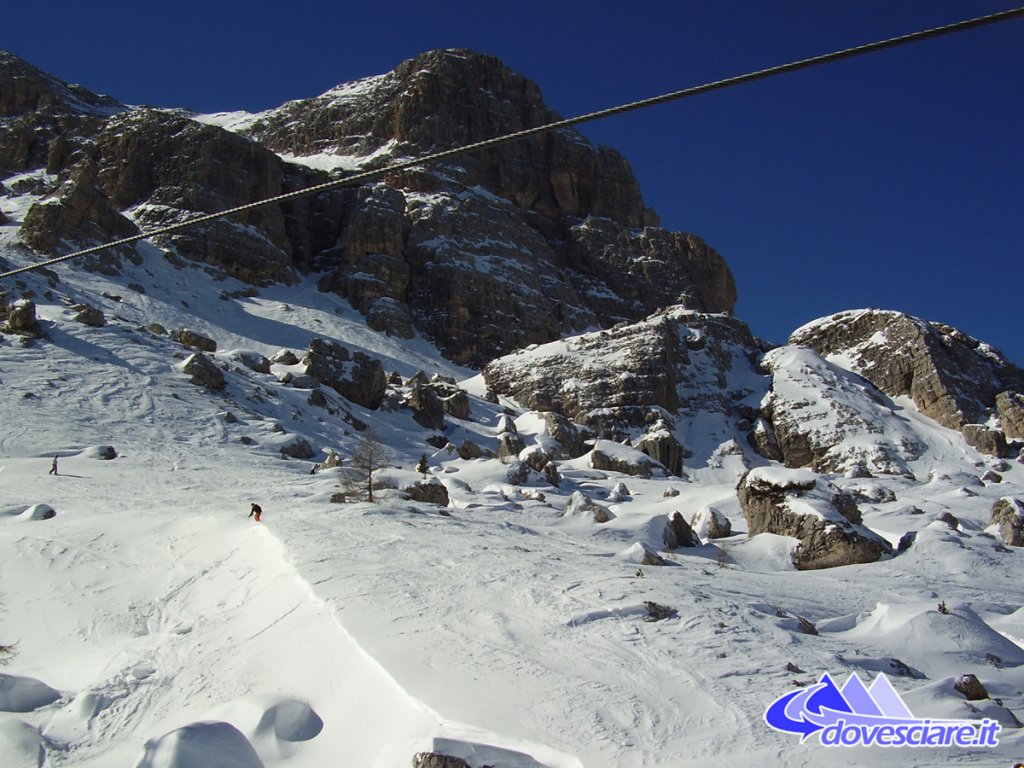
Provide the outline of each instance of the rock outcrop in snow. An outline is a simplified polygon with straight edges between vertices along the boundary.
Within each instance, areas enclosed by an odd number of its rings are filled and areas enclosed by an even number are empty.
[[[1015,497],[1004,497],[996,502],[992,507],[991,524],[997,527],[1001,538],[1006,544],[1017,547],[1024,547],[1024,501]]]
[[[681,475],[688,447],[675,435],[692,431],[681,427],[680,422],[701,423],[700,430],[706,433],[709,420],[736,430],[754,409],[743,403],[753,395],[758,400],[768,384],[754,366],[763,349],[743,323],[727,316],[696,313],[677,307],[655,314],[636,324],[621,324],[604,331],[588,333],[522,351],[492,361],[482,372],[488,388],[533,410],[562,415],[602,438],[618,442],[635,438],[635,446],[666,466],[671,474]]]
[[[761,403],[761,416],[769,422],[751,433],[750,441],[763,456],[781,461],[790,467],[811,467],[817,471],[841,473],[856,469],[879,474],[913,475],[907,463],[921,456],[924,447],[893,402],[868,381],[826,360],[808,347],[790,346],[770,351],[763,359],[762,366],[771,373],[771,389]]]
[[[922,320],[899,312],[872,310],[858,310],[839,313],[807,324],[790,335],[790,343],[808,346],[830,359],[842,360],[845,365],[871,382],[890,397],[909,396],[921,412],[944,426],[960,430],[971,424],[984,424],[995,417],[1005,421],[1008,434],[1018,434],[1024,390],[1024,372],[992,347],[950,326]]]
[[[794,537],[800,540],[792,555],[792,563],[801,571],[877,561],[883,554],[891,552],[890,546],[880,537],[861,525],[861,515],[852,497],[842,492],[830,482],[808,470],[787,470],[775,468],[758,468],[751,471],[743,477],[737,489],[739,500],[748,524],[748,535],[752,537],[764,533]]]

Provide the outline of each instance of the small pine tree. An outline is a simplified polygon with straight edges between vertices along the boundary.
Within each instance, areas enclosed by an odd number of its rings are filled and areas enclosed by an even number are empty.
[[[429,471],[429,468],[427,456],[423,454],[420,459],[416,467],[416,471],[420,473],[425,479]]]

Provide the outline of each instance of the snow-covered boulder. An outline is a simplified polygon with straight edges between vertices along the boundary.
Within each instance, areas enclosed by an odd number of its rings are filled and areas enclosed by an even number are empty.
[[[217,351],[217,343],[212,339],[190,329],[182,327],[175,330],[170,333],[171,338],[186,346],[198,349],[202,351],[212,353]]]
[[[429,480],[414,483],[404,488],[404,491],[409,498],[414,501],[439,505],[445,507],[449,505],[449,495],[447,489],[443,484],[436,480]]]
[[[284,456],[303,460],[312,458],[316,453],[306,438],[296,437],[279,448],[280,453]]]
[[[664,543],[668,549],[675,549],[681,547],[696,547],[700,545],[700,540],[693,529],[680,512],[675,511],[667,520],[663,535]]]
[[[28,299],[20,299],[10,304],[6,309],[6,322],[0,327],[9,332],[29,336],[41,336],[43,332],[37,320],[35,303]]]
[[[704,506],[694,514],[690,524],[695,534],[703,541],[731,536],[731,524],[728,518],[719,510],[711,506]]]
[[[519,453],[518,459],[528,464],[533,469],[537,471],[542,471],[544,467],[550,460],[549,456],[542,446],[538,444],[534,444],[526,447]]]
[[[109,445],[95,445],[83,449],[79,454],[80,457],[90,458],[104,461],[116,459],[118,454],[113,446]]]
[[[498,435],[498,458],[504,461],[508,459],[518,459],[519,455],[526,447],[524,442],[517,432],[507,431]]]
[[[181,370],[189,376],[191,383],[213,390],[223,389],[226,385],[226,380],[222,371],[216,364],[199,351],[189,356],[181,365]]]
[[[588,518],[598,523],[606,523],[615,518],[610,509],[580,491],[576,491],[570,496],[563,513],[563,517],[577,517]]]
[[[92,327],[102,327],[106,325],[106,319],[102,310],[87,303],[81,303],[73,306],[72,308],[76,313],[73,319],[77,322]]]
[[[686,452],[683,446],[671,432],[668,426],[663,420],[659,420],[637,443],[637,449],[651,457],[665,467],[670,474],[681,477],[683,473],[683,461],[686,456]]]
[[[386,390],[387,380],[382,361],[359,351],[353,352],[335,341],[314,338],[301,362],[306,366],[306,373],[315,377],[353,403],[375,410],[380,405]]]
[[[270,357],[272,363],[284,366],[291,366],[298,365],[300,361],[293,351],[283,348]]]
[[[225,355],[231,360],[240,364],[248,369],[258,373],[267,374],[271,373],[271,361],[260,353],[250,350],[235,350]]]
[[[608,498],[609,501],[617,503],[630,499],[631,494],[627,486],[622,482],[618,482],[609,493]]]
[[[861,516],[852,498],[810,470],[761,467],[750,471],[741,479],[738,489],[739,500],[748,523],[748,535],[752,537],[764,533],[795,537],[800,540],[792,555],[793,564],[801,571],[877,561],[882,555],[892,552],[886,541],[860,524]]]
[[[637,449],[608,440],[597,440],[590,456],[590,464],[595,470],[612,471],[645,478],[650,478],[653,473],[658,472],[665,473],[664,468],[655,460]]]
[[[457,450],[459,457],[465,460],[471,460],[480,458],[484,456],[484,450],[477,444],[467,438],[460,445]]]
[[[998,527],[999,535],[1006,544],[1019,547],[1024,546],[1024,503],[1021,499],[1014,497],[1005,497],[1000,499],[993,505],[991,513],[991,524]]]
[[[554,456],[558,458],[576,458],[584,454],[586,450],[582,435],[576,425],[563,415],[550,411],[543,414],[542,418],[546,428],[546,432],[553,444],[545,445],[546,449]]]

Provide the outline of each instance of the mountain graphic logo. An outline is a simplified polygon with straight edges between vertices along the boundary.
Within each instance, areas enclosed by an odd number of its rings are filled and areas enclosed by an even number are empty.
[[[816,684],[780,696],[767,709],[764,716],[766,724],[777,731],[800,735],[802,743],[815,734],[823,746],[940,747],[996,747],[999,722],[990,719],[976,720],[956,720],[922,719],[914,716],[884,674],[879,674],[868,688],[854,672],[840,689],[827,672]]]

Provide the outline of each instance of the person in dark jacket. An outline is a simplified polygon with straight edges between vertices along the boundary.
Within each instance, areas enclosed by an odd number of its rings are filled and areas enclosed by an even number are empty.
[[[260,522],[261,520],[262,508],[257,504],[252,502],[249,517],[254,517],[256,522]]]
[[[58,457],[59,456],[55,455],[52,462],[51,468],[48,474],[53,475],[58,475]]]

